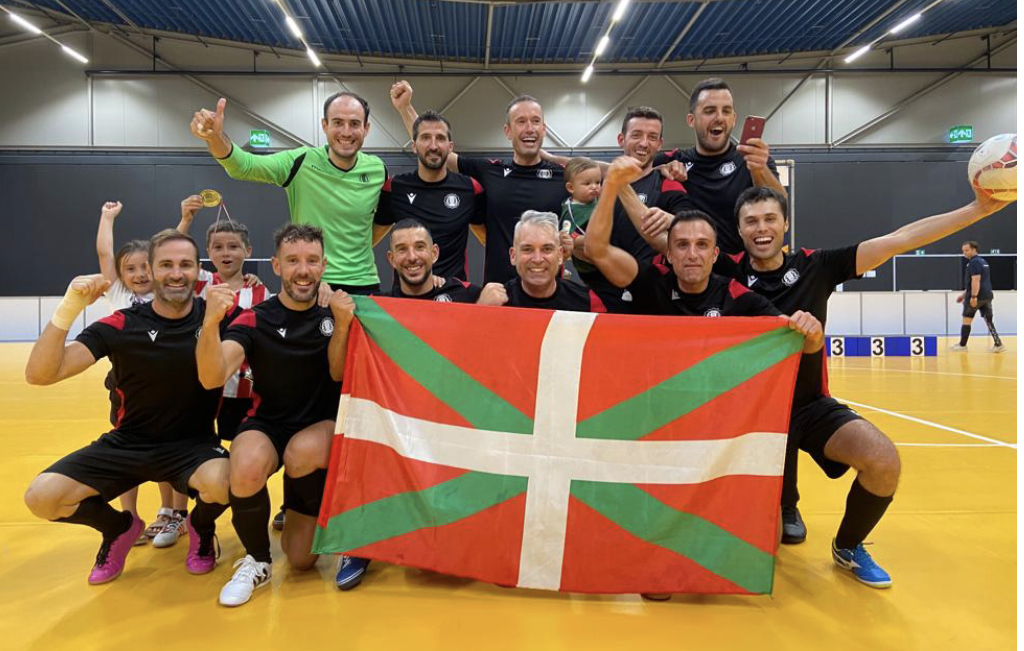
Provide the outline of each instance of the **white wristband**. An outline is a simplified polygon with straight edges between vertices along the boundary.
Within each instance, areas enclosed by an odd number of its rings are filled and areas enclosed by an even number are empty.
[[[76,291],[70,285],[64,296],[51,318],[51,323],[59,329],[66,331],[70,330],[75,320],[88,304],[88,297]]]

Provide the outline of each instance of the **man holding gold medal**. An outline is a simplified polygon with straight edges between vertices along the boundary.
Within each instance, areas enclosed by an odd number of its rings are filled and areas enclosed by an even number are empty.
[[[205,141],[210,152],[232,178],[276,185],[287,191],[292,222],[316,226],[323,229],[327,267],[322,279],[334,289],[342,289],[351,294],[367,294],[379,291],[379,279],[372,251],[372,222],[381,189],[387,177],[386,167],[380,157],[360,152],[369,127],[369,106],[360,96],[342,91],[326,99],[321,125],[328,143],[320,148],[306,146],[262,156],[249,153],[234,145],[223,129],[226,100],[221,97],[215,110],[202,109],[195,113],[190,126],[193,134]]]

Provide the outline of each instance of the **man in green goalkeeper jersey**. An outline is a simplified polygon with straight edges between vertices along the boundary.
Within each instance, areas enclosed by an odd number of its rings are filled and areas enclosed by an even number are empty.
[[[366,294],[379,291],[379,280],[372,250],[372,221],[377,205],[381,188],[387,177],[386,167],[379,157],[360,151],[369,128],[369,107],[366,101],[353,93],[339,92],[326,99],[321,125],[328,144],[320,148],[307,146],[266,155],[255,155],[235,146],[223,130],[225,99],[219,99],[216,110],[202,109],[195,114],[190,126],[193,134],[205,141],[210,152],[232,178],[276,185],[286,189],[292,221],[316,226],[323,229],[327,264],[322,281],[351,294]]]

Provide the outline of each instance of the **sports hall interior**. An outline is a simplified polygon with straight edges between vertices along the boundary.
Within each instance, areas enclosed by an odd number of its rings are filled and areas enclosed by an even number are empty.
[[[364,150],[382,156],[392,174],[416,169],[404,128],[387,94],[395,80],[410,81],[417,110],[436,109],[450,119],[456,151],[497,158],[511,155],[502,127],[506,102],[524,92],[544,105],[549,151],[610,160],[622,152],[616,140],[627,107],[649,105],[664,114],[664,149],[693,147],[694,135],[686,120],[690,89],[705,77],[723,77],[733,89],[738,133],[744,116],[768,117],[764,134],[791,198],[791,246],[818,249],[850,245],[971,201],[966,164],[976,146],[994,134],[1017,132],[1016,4],[1008,0],[704,0],[627,2],[620,19],[611,20],[621,1],[512,2],[464,0],[223,0],[208,4],[149,0],[0,0],[0,184],[6,249],[0,279],[0,424],[7,452],[0,463],[0,645],[6,649],[123,649],[180,644],[252,649],[334,645],[357,649],[741,649],[1007,649],[1016,646],[1017,542],[1017,204],[949,237],[891,261],[832,296],[826,333],[834,339],[934,337],[935,356],[832,356],[828,363],[830,390],[894,440],[904,467],[896,499],[868,542],[895,580],[890,590],[871,590],[833,566],[828,545],[841,516],[850,476],[829,481],[806,455],[800,456],[800,508],[809,531],[806,543],[779,547],[771,596],[676,595],[662,603],[631,595],[587,595],[506,588],[379,562],[358,589],[339,593],[332,581],[335,563],[323,558],[312,573],[290,572],[273,533],[275,571],[269,591],[240,609],[218,607],[217,592],[242,549],[226,516],[217,523],[222,555],[212,574],[191,577],[182,570],[186,546],[134,548],[122,576],[105,586],[85,582],[96,548],[95,531],[36,520],[23,503],[24,489],[41,469],[109,429],[105,362],[55,387],[29,387],[23,376],[29,350],[74,275],[96,272],[95,237],[99,208],[108,199],[125,203],[114,237],[120,242],[176,225],[181,199],[206,188],[219,190],[234,219],[247,223],[254,237],[248,269],[278,291],[270,264],[272,230],[289,220],[286,197],[278,188],[230,180],[188,130],[192,113],[227,97],[226,130],[237,143],[269,141],[269,151],[326,143],[319,124],[323,99],[342,89],[362,94],[372,108]],[[995,320],[1007,350],[995,355],[979,317],[966,352],[950,352],[959,334],[964,240],[976,240],[992,269]],[[138,503],[144,520],[159,506],[156,486],[144,485]],[[109,312],[102,300],[86,311],[70,334]],[[479,283],[483,249],[470,237],[469,264]],[[208,208],[197,217],[197,233],[217,216]],[[28,32],[8,14],[17,13],[44,33]],[[275,506],[282,495],[279,475],[269,483]],[[891,29],[919,12],[922,16],[894,34]],[[303,36],[290,33],[285,15],[295,19]],[[85,64],[61,51],[63,45],[87,58]],[[380,245],[375,252],[381,272],[388,268]],[[605,33],[610,42],[599,56],[594,52]]]

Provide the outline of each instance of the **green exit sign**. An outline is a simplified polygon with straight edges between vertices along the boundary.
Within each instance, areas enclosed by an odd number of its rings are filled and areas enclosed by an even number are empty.
[[[949,132],[949,143],[966,143],[973,142],[973,126],[969,125],[957,125],[959,126],[952,127]]]
[[[251,130],[250,135],[250,147],[270,148],[271,144],[269,131],[263,130]]]

